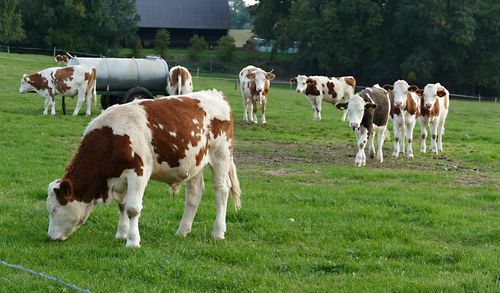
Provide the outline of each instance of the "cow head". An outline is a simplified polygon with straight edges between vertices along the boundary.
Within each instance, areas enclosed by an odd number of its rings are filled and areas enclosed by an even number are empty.
[[[405,109],[408,92],[410,87],[408,83],[403,80],[399,80],[394,83],[393,87],[394,101],[394,107],[398,108],[402,111]]]
[[[23,74],[23,76],[20,83],[19,93],[24,93],[28,92],[33,91],[35,90],[31,84],[30,76],[26,75],[28,74]]]
[[[93,203],[86,203],[75,200],[72,184],[70,180],[56,180],[49,184],[48,189],[48,195],[46,207],[49,214],[49,218],[48,237],[52,240],[64,240],[78,228],[83,224],[84,224],[93,208]]]
[[[351,128],[355,130],[359,129],[362,121],[365,114],[365,110],[376,109],[377,105],[373,103],[367,103],[357,94],[352,97],[346,105],[340,103],[336,105],[337,108],[343,110],[347,108],[347,117],[349,121]]]
[[[424,89],[422,93],[423,105],[425,108],[429,109],[433,108],[438,98],[438,97],[442,97],[447,95],[448,94],[447,90],[438,83],[434,84],[427,84]]]
[[[246,77],[250,80],[254,81],[255,82],[256,92],[258,95],[258,101],[260,102],[264,93],[264,92],[269,85],[269,81],[274,79],[275,77],[276,76],[272,73],[273,69],[269,72],[267,72],[259,68],[254,68],[256,69],[251,70],[248,72]]]
[[[305,91],[307,86],[307,82],[308,77],[304,75],[298,75],[298,76],[291,79],[290,81],[292,84],[296,84],[296,91],[299,93],[301,93]]]

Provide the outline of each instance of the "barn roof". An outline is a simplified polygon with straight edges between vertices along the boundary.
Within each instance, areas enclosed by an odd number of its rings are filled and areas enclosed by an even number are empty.
[[[136,5],[137,11],[140,17],[139,27],[144,28],[178,28],[201,29],[229,29],[231,26],[231,21],[228,2],[227,0],[136,0]]]

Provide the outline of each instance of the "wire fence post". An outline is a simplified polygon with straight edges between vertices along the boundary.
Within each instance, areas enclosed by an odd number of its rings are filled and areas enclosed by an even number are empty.
[[[53,56],[55,59],[56,53],[56,47],[54,47],[53,52]]]
[[[200,69],[198,66],[197,71],[196,77],[199,77],[199,73]]]
[[[11,46],[7,45],[7,53],[10,53],[10,47]]]
[[[482,95],[478,94],[478,102],[481,102],[481,96]]]

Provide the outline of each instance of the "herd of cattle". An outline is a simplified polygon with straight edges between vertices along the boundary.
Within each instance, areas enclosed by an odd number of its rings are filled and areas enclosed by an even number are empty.
[[[48,236],[54,240],[64,240],[87,220],[90,213],[97,204],[118,201],[120,213],[116,239],[126,239],[126,247],[140,247],[140,238],[138,222],[143,207],[142,201],[147,183],[151,179],[167,183],[174,193],[178,192],[181,184],[185,184],[186,194],[184,213],[176,234],[185,236],[190,232],[196,212],[204,190],[203,167],[210,164],[216,201],[216,216],[212,236],[217,239],[223,239],[226,231],[226,212],[229,194],[232,198],[235,208],[239,209],[241,192],[233,157],[233,116],[227,98],[217,90],[194,92],[190,73],[185,67],[177,66],[170,70],[168,85],[169,96],[152,100],[136,100],[126,104],[109,107],[89,123],[85,131],[80,146],[67,167],[63,178],[51,182],[48,188],[47,209],[50,214]],[[412,140],[414,127],[418,119],[421,129],[421,151],[426,152],[427,127],[430,127],[431,141],[429,151],[436,153],[442,150],[442,137],[449,104],[449,92],[439,83],[426,85],[423,90],[400,79],[392,85],[376,85],[355,93],[356,80],[353,76],[335,77],[297,75],[289,81],[296,85],[296,91],[304,94],[311,103],[314,120],[321,120],[321,105],[323,100],[344,111],[342,120],[348,119],[350,127],[356,132],[358,149],[354,164],[361,166],[366,164],[365,146],[369,141],[369,155],[375,158],[374,137],[378,133],[377,161],[383,162],[382,145],[388,133],[387,122],[392,118],[394,130],[394,158],[405,152],[408,158],[413,158]],[[91,102],[96,96],[96,71],[92,66],[83,65],[52,67],[30,75],[23,75],[19,92],[35,91],[45,97],[44,115],[48,113],[48,105],[52,106],[51,115],[55,114],[55,95],[60,94],[66,96],[78,96],[78,102],[73,115],[77,115],[82,102],[87,99],[87,115],[90,115]],[[261,123],[266,124],[266,109],[271,82],[276,76],[250,64],[241,70],[239,78],[244,110],[244,120],[258,123],[257,106],[261,107]]]

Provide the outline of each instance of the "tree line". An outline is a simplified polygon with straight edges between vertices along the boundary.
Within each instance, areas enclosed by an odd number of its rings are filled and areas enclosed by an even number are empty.
[[[469,93],[497,95],[500,89],[500,75],[498,71],[500,64],[500,2],[496,0],[347,0],[261,0],[260,4],[250,7],[255,33],[268,40],[274,40],[274,51],[295,45],[299,47],[299,52],[294,66],[303,73],[317,74],[354,75],[361,84],[390,83],[397,79],[404,79],[422,86],[430,82],[440,82],[448,86],[452,91]]]

